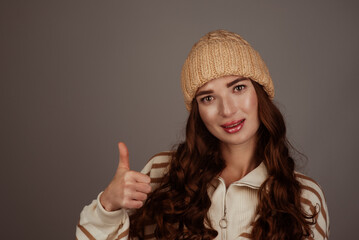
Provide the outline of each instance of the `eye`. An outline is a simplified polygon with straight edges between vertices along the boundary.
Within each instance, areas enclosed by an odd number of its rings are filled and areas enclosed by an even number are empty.
[[[245,85],[238,85],[234,87],[234,91],[238,92],[244,89],[245,87]]]
[[[201,97],[200,101],[206,103],[206,102],[210,102],[214,99],[213,96],[206,96],[202,98]]]

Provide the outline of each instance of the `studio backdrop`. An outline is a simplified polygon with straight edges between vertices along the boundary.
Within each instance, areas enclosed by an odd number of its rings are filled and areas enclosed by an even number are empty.
[[[359,116],[358,108],[359,70],[359,10],[357,1],[344,0],[264,1],[235,0],[221,1],[198,0],[194,1],[94,1],[90,0],[56,1],[16,1],[6,0],[0,2],[0,79],[1,199],[1,238],[6,239],[74,239],[76,226],[82,208],[93,200],[110,182],[118,164],[117,141],[124,141],[129,148],[131,168],[140,171],[150,157],[159,152],[170,150],[183,139],[187,116],[180,85],[181,68],[192,45],[203,35],[211,30],[224,29],[238,33],[251,43],[267,64],[275,86],[276,94],[274,100],[286,118],[289,141],[302,154],[295,154],[299,170],[318,181],[326,195],[331,225],[330,240],[355,239],[359,211],[358,168]]]

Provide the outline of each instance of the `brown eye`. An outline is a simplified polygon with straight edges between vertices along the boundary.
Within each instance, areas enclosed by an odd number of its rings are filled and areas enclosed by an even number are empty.
[[[238,85],[235,87],[234,88],[235,91],[240,91],[244,89],[245,87],[245,85]]]
[[[204,97],[200,100],[203,102],[209,102],[213,100],[213,97],[211,96],[208,96]]]

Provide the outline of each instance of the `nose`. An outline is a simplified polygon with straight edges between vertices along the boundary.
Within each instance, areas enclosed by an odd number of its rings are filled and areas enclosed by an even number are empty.
[[[220,115],[224,117],[230,117],[236,113],[236,104],[233,98],[227,97],[222,99],[221,104],[219,107],[220,108],[219,111]]]

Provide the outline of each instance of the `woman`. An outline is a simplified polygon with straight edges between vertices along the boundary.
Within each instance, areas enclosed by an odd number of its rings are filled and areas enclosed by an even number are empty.
[[[295,164],[289,153],[289,144],[286,139],[285,123],[280,112],[273,103],[274,89],[267,67],[257,52],[243,39],[237,34],[223,30],[217,30],[204,35],[193,47],[183,66],[181,78],[186,107],[190,111],[186,129],[186,139],[172,152],[158,154],[151,159],[140,174],[129,170],[127,147],[119,142],[120,162],[115,177],[102,194],[82,211],[77,230],[77,239],[221,239],[327,239],[329,232],[329,218],[324,196],[319,186],[311,179],[294,171]]]

